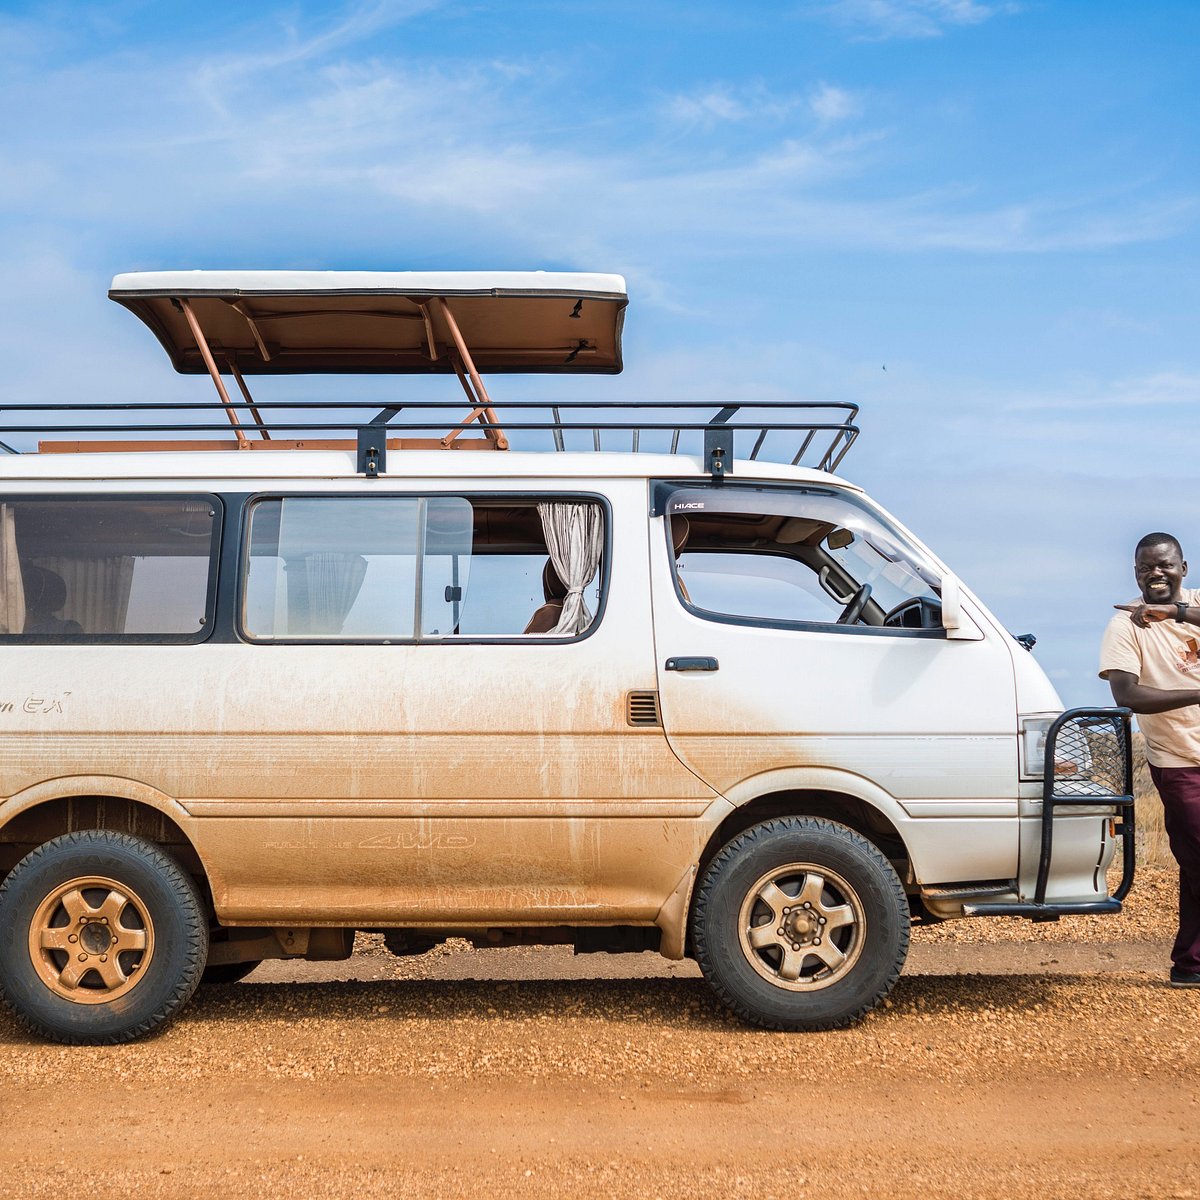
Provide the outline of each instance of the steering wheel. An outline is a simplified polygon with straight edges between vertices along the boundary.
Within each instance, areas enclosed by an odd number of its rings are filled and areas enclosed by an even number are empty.
[[[872,589],[870,583],[864,583],[853,596],[837,619],[835,623],[846,625],[854,624],[859,620],[872,593]]]

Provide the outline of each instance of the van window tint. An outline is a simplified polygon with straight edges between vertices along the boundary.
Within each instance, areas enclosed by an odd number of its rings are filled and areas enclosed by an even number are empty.
[[[788,623],[871,626],[893,629],[940,629],[939,575],[915,546],[873,510],[851,497],[822,490],[724,489],[689,489],[672,494],[667,510],[680,596],[693,609],[726,617]]]
[[[600,573],[595,555],[603,541],[602,507],[568,498],[471,500],[457,496],[308,497],[265,498],[252,505],[242,619],[247,636],[257,640],[424,640],[481,637],[575,636],[588,631],[600,607]],[[594,536],[588,549],[587,538],[558,538],[559,555],[582,556],[587,581],[582,590],[583,610],[568,633],[559,632],[568,588],[552,563],[546,532],[572,530],[576,521]]]
[[[210,615],[213,567],[219,532],[217,501],[202,497],[17,499],[0,502],[0,636],[97,639],[150,638],[194,640],[203,634]]]

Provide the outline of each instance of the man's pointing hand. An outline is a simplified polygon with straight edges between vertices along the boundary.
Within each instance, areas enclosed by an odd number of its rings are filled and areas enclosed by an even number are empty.
[[[1175,619],[1177,610],[1174,604],[1161,605],[1157,604],[1115,604],[1113,608],[1128,612],[1133,623],[1139,627],[1144,628],[1153,623]]]

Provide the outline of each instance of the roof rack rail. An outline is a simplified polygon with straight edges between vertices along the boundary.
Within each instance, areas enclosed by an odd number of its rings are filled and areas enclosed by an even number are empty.
[[[719,407],[710,401],[627,401],[619,402],[519,400],[493,404],[507,413],[503,422],[477,407],[455,424],[452,405],[444,401],[410,401],[376,410],[362,401],[255,401],[252,416],[245,419],[213,401],[183,402],[36,403],[0,406],[0,434],[41,436],[41,453],[242,449],[360,449],[364,433],[380,457],[389,449],[502,449],[515,443],[519,449],[539,449],[537,434],[548,434],[553,451],[608,450],[704,455],[707,466],[718,476],[730,471],[737,450],[744,459],[778,461],[834,472],[856,439],[858,406],[848,402],[740,401]],[[70,440],[45,440],[50,432],[83,435]],[[369,475],[386,469],[377,456],[374,472],[359,465]],[[474,427],[485,436],[473,438],[460,436]],[[131,435],[168,435],[167,439],[120,436]]]

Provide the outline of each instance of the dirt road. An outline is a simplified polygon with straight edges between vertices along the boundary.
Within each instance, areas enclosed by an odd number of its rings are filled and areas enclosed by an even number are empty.
[[[0,1018],[0,1196],[453,1196],[673,1196],[834,1197],[885,1194],[930,1197],[1194,1197],[1200,1200],[1200,995],[1164,986],[1164,917],[1156,909],[1091,927],[995,926],[984,941],[979,926],[918,932],[910,967],[887,1006],[854,1030],[822,1035],[767,1034],[746,1029],[724,1015],[692,968],[645,957],[572,959],[560,949],[479,952],[450,950],[403,962],[368,951],[341,965],[267,964],[243,983],[201,992],[179,1022],[155,1040],[120,1048],[69,1049],[37,1044]]]

